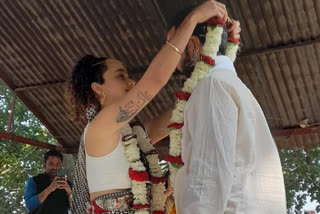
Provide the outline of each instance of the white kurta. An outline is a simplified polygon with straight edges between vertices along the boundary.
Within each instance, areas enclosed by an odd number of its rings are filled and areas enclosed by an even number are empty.
[[[197,85],[185,107],[185,120],[183,129],[182,148],[182,158],[185,165],[178,171],[175,184],[175,193],[177,213],[182,214],[286,214],[286,202],[283,176],[278,152],[262,110],[250,91],[237,76],[232,61],[224,56],[217,56],[216,65]]]

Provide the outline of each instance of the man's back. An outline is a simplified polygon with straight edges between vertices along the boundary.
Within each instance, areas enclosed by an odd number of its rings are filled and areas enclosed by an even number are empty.
[[[175,192],[177,200],[178,214],[199,213],[244,213],[248,214],[255,213],[272,213],[277,214],[286,213],[285,196],[283,177],[278,153],[261,108],[250,91],[237,76],[234,70],[232,62],[227,57],[219,56],[216,60],[216,65],[210,73],[199,82],[188,102],[185,109],[185,124],[183,129],[182,150],[182,157],[185,164],[177,174]]]

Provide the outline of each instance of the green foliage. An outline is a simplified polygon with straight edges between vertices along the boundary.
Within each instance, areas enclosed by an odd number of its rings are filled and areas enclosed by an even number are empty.
[[[312,201],[320,202],[320,190],[319,186],[320,182],[320,148],[306,150],[302,149],[296,150],[286,150],[280,151],[280,155],[282,163],[286,190],[287,204],[288,210],[292,211],[296,213],[300,212],[306,203],[307,196],[309,196]],[[320,212],[320,204],[316,208],[316,212]]]
[[[23,200],[24,189],[25,183],[28,178],[37,174],[42,171],[43,162],[42,157],[45,151],[46,150],[31,146],[17,143],[0,139],[0,201],[1,213],[6,214],[18,213],[20,214],[27,213]],[[56,144],[56,142],[52,137],[47,130],[41,123],[25,106],[18,98],[16,101],[14,112],[14,121],[12,129],[12,133],[18,136],[34,139],[45,142]],[[3,82],[0,82],[0,131],[7,131],[9,112],[13,94],[6,86]]]

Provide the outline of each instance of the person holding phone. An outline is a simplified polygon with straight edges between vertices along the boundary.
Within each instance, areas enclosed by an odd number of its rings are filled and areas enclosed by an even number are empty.
[[[62,167],[63,158],[62,154],[55,150],[51,150],[46,152],[44,156],[44,166],[45,172],[33,177],[28,179],[25,189],[24,199],[26,204],[27,209],[29,210],[29,214],[50,214],[56,213],[63,214],[67,213],[70,206],[71,200],[71,193],[72,183],[68,181]]]

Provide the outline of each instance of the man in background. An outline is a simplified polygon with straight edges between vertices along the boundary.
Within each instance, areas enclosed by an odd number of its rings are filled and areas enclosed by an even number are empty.
[[[44,154],[44,166],[45,172],[33,177],[28,179],[25,189],[24,199],[28,210],[30,214],[67,214],[68,210],[70,206],[71,198],[71,189],[72,185],[65,176],[61,175],[61,177],[57,176],[57,172],[62,166],[63,157],[62,154],[55,150],[51,150]]]

